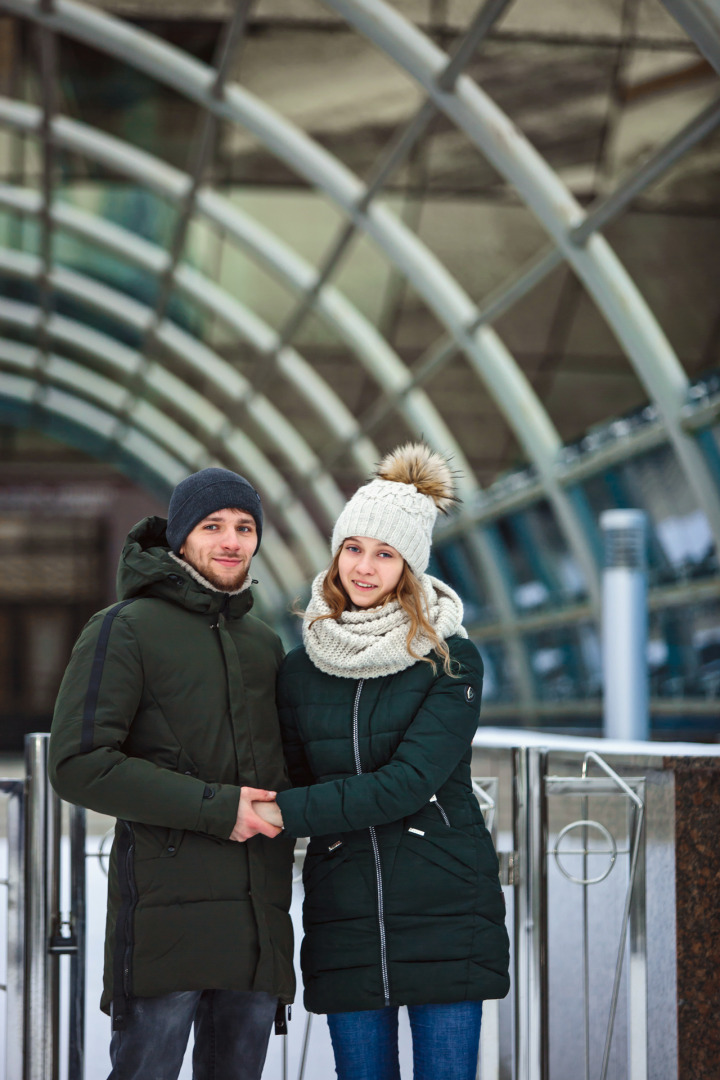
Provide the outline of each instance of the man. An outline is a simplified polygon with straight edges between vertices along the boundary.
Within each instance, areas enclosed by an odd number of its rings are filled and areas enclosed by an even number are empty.
[[[62,798],[118,818],[110,864],[103,1009],[112,1015],[111,1080],[174,1080],[179,1073],[192,1024],[196,1027],[192,1074],[198,1080],[260,1080],[273,1019],[294,996],[290,914],[292,842],[252,813],[252,800],[268,800],[287,786],[274,698],[276,672],[283,654],[279,638],[252,614],[250,563],[261,542],[263,518],[259,495],[243,477],[224,469],[210,467],[183,480],[173,491],[167,520],[151,516],[132,528],[118,568],[118,603],[92,617],[77,642],[58,696],[50,743],[50,776]]]

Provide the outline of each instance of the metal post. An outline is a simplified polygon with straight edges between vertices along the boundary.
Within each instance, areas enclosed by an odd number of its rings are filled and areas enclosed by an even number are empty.
[[[647,647],[647,622],[646,515],[642,510],[608,510],[599,517],[605,540],[605,568],[603,574],[602,640],[604,695],[604,733],[606,737],[618,739],[649,740],[649,693],[646,651]]]
[[[547,1008],[547,933],[545,849],[547,831],[543,785],[546,768],[546,750],[525,747],[513,750],[514,778],[514,844],[517,855],[517,876],[514,895],[515,977],[515,1056],[513,1080],[546,1080],[548,1039]]]
[[[59,960],[49,952],[53,901],[58,893],[59,855],[59,840],[55,807],[59,803],[48,783],[47,769],[48,735],[31,734],[26,737],[25,749],[27,784],[27,807],[25,845],[25,904],[26,932],[24,1034],[24,1061],[23,1080],[58,1080],[57,1042],[58,1038],[57,966]]]
[[[7,884],[7,933],[6,1032],[5,1065],[7,1078],[23,1077],[23,1006],[24,980],[24,937],[25,917],[23,864],[25,831],[24,780],[1,780],[0,791],[8,795],[7,810],[8,877]]]
[[[647,950],[646,855],[646,828],[637,829],[638,806],[628,802],[628,834],[631,839],[635,837],[638,850],[635,861],[635,879],[630,881],[631,892],[629,918],[629,966],[628,981],[630,1046],[629,1051],[629,1080],[648,1080],[648,1045]],[[644,804],[646,797],[643,783],[642,798]]]

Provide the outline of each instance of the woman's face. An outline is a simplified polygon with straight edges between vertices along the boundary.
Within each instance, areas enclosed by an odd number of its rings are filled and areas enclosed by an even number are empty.
[[[341,582],[353,605],[360,608],[368,608],[381,602],[396,589],[404,567],[404,561],[396,549],[386,543],[367,537],[350,537],[344,541],[338,561],[338,570]]]

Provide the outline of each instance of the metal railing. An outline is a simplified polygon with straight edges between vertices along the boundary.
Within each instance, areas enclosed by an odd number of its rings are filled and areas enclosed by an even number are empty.
[[[85,958],[85,810],[68,805],[69,883],[65,891],[64,863],[61,859],[61,840],[63,829],[63,805],[48,782],[47,761],[49,735],[35,734],[26,736],[25,780],[0,780],[0,792],[7,797],[8,876],[2,883],[7,889],[7,998],[5,1044],[7,1080],[58,1080],[60,1073],[60,963],[63,956],[70,957],[69,986],[69,1028],[67,1044],[67,1080],[82,1080],[84,1074]],[[63,916],[60,899],[66,890],[70,911]]]
[[[549,876],[579,890],[581,945],[577,962],[581,968],[583,1061],[575,1063],[574,1079],[605,1080],[611,1075],[631,1080],[648,1080],[648,993],[645,873],[646,779],[642,776],[622,776],[596,751],[575,752],[563,760],[576,774],[556,775],[547,771],[554,751],[539,746],[504,746],[506,776],[474,777],[473,787],[494,840],[507,847],[508,830],[499,833],[500,811],[512,788],[512,810],[503,823],[512,822],[512,851],[499,850],[502,882],[513,890],[514,943],[512,1009],[512,1080],[551,1080],[549,963],[553,962],[548,914]],[[24,780],[0,780],[0,793],[7,801],[8,874],[0,886],[7,889],[7,949],[6,1080],[56,1080],[59,1076],[60,964],[68,956],[69,972],[63,984],[69,994],[66,1074],[69,1080],[84,1080],[85,873],[87,857],[104,859],[104,841],[98,851],[86,851],[85,811],[62,804],[49,785],[47,771],[48,735],[27,736]],[[626,866],[626,886],[620,901],[613,969],[606,1017],[599,1017],[597,996],[591,996],[592,938],[599,928],[589,909],[591,890]],[[485,1080],[500,1080],[507,1075],[507,1060],[501,1061],[501,1004],[486,1002],[478,1076]],[[308,1015],[294,1059],[298,1080],[311,1073],[312,1016]],[[561,795],[579,800],[580,814],[560,816]],[[627,1035],[617,1036],[618,1004],[627,997]],[[590,1044],[591,1018],[595,1033],[603,1026],[602,1053]],[[279,1073],[286,1080],[290,1069],[286,1036]],[[612,810],[606,824],[597,811],[599,795]],[[627,1064],[618,1072],[617,1058],[624,1048],[627,1042]],[[502,1036],[507,1042],[509,1027],[505,1022]],[[610,931],[604,924],[604,949]],[[610,1066],[614,1038],[614,1064]]]
[[[583,1080],[607,1080],[625,954],[630,953],[628,1080],[647,1080],[647,982],[644,819],[644,778],[624,779],[592,750],[583,755],[580,777],[547,775],[548,752],[541,748],[514,749],[515,937],[515,1080],[549,1080],[549,1007],[548,858],[552,858],[563,877],[582,889]],[[617,856],[625,854],[630,858],[601,1063],[598,1072],[591,1072],[590,1032],[591,1020],[589,889],[605,880],[617,866]],[[620,848],[614,835],[602,822],[590,816],[590,799],[600,795],[627,799],[629,848]],[[549,801],[560,795],[581,796],[581,817],[562,826],[550,847]],[[606,854],[608,862],[602,871],[591,876],[588,860]],[[581,858],[581,873],[572,873],[567,864],[568,857]],[[581,847],[569,848],[563,843],[579,831]],[[604,772],[604,777],[590,777],[587,770],[592,762]],[[590,833],[600,837],[607,847],[590,844]]]

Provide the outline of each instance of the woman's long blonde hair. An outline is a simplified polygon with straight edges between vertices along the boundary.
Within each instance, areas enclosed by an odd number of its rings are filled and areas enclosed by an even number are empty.
[[[431,656],[420,656],[412,648],[413,641],[419,632],[426,636],[432,643],[434,652],[442,659],[442,666],[446,674],[454,677],[456,673],[452,669],[452,661],[447,644],[437,633],[428,618],[426,597],[419,581],[405,561],[402,572],[395,590],[383,599],[381,607],[396,599],[408,618],[409,624],[406,645],[408,652],[414,659],[429,663],[435,672],[438,666]],[[353,606],[341,582],[339,571],[339,561],[342,550],[342,545],[337,551],[327,572],[322,586],[323,596],[330,609],[329,613],[314,617],[310,624],[327,619],[339,620],[342,614]]]

